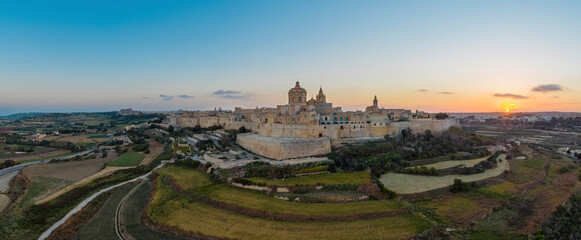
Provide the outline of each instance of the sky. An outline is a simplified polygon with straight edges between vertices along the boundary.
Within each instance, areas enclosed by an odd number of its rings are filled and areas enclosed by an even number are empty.
[[[51,112],[107,111],[129,108],[141,110],[199,110],[219,108],[232,109],[237,106],[249,108],[274,106],[288,103],[287,92],[298,80],[311,98],[322,87],[329,102],[346,110],[364,110],[377,94],[380,107],[415,109],[433,112],[483,112],[502,111],[508,106],[513,111],[581,111],[581,1],[343,1],[339,0],[247,1],[105,1],[0,1],[0,115],[30,111]]]

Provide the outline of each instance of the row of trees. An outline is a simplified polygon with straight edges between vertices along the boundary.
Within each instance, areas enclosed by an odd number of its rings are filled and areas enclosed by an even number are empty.
[[[409,161],[420,159],[432,158],[462,151],[469,153],[474,157],[483,157],[490,153],[484,148],[473,148],[476,146],[486,145],[494,143],[494,140],[478,137],[470,133],[457,128],[452,128],[438,136],[433,135],[429,130],[422,133],[414,134],[410,128],[401,131],[401,135],[396,138],[386,136],[386,141],[371,142],[355,145],[347,145],[328,155],[328,157],[334,161],[337,167],[341,168],[347,171],[360,171],[371,167],[371,173],[378,177],[382,174],[389,171],[406,172],[405,168],[409,166]],[[426,174],[431,174],[432,170],[423,171],[418,169],[417,173]]]

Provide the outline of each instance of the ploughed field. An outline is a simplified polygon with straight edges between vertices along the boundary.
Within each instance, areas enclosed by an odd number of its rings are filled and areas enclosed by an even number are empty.
[[[209,236],[240,239],[306,239],[310,238],[339,239],[398,239],[412,237],[431,228],[431,223],[407,211],[402,203],[397,200],[375,200],[346,203],[314,203],[294,202],[276,199],[262,192],[238,188],[225,184],[213,184],[205,172],[173,166],[169,166],[158,170],[159,176],[155,182],[152,200],[147,210],[147,216],[153,224],[158,225],[175,234],[199,234],[195,236]],[[315,175],[322,176],[328,175],[328,179],[319,176],[315,182],[330,181],[336,177],[331,174]],[[351,176],[354,181],[360,181],[361,175]],[[361,172],[367,176],[366,182],[370,182],[368,173]],[[312,181],[307,178],[302,184]]]

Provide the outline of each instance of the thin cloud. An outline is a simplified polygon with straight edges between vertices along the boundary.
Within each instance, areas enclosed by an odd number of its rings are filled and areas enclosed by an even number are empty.
[[[244,92],[232,90],[218,90],[214,92],[213,91],[213,95],[217,96],[221,98],[228,99],[249,99],[257,95],[251,92],[244,93]]]
[[[240,91],[228,90],[224,90],[220,89],[222,90],[218,90],[212,93],[215,95],[220,95],[218,96],[226,95],[230,95],[241,94],[241,92]]]
[[[563,91],[563,87],[557,84],[543,84],[545,85],[540,85],[531,89],[535,92],[540,92],[545,93],[555,91]]]
[[[526,99],[530,97],[516,94],[506,93],[502,94],[498,93],[493,94],[494,97],[503,97],[515,99]]]
[[[149,99],[149,97],[142,97],[142,99]]]
[[[428,92],[428,90],[424,89],[418,89],[417,92]]]
[[[182,95],[178,95],[179,98],[190,99],[194,98],[194,96],[188,95],[184,95],[186,94]]]
[[[444,91],[442,92],[438,92],[438,94],[443,94],[447,95],[456,94],[453,92]]]
[[[160,94],[159,97],[166,101],[172,100],[174,96],[172,95],[170,95]]]
[[[561,98],[558,96],[551,96],[553,97],[549,97],[554,99],[557,98]]]
[[[246,98],[246,96],[240,95],[224,95],[220,96],[221,98],[230,99],[242,99]]]

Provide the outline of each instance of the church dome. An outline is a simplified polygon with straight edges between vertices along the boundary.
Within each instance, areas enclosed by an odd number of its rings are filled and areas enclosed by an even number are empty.
[[[288,93],[289,100],[289,104],[302,105],[306,104],[306,97],[307,93],[305,89],[301,87],[300,86],[299,82],[297,80],[295,87],[291,88]]]

